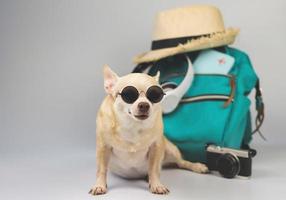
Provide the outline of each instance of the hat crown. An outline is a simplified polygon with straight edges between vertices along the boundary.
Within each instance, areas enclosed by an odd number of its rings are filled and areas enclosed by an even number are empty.
[[[219,32],[225,31],[223,19],[221,13],[218,8],[213,6],[201,5],[195,6],[190,6],[173,9],[160,12],[156,16],[153,35],[153,40],[158,40],[176,38],[194,36],[204,35]]]

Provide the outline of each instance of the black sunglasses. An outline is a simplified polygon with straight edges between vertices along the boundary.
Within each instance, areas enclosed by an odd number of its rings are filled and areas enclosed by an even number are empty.
[[[131,104],[135,102],[139,97],[140,94],[136,88],[132,86],[127,86],[117,95],[120,95],[124,102]],[[161,87],[155,85],[150,87],[149,87],[146,93],[146,96],[148,100],[152,103],[156,103],[160,102],[165,94],[162,89]]]

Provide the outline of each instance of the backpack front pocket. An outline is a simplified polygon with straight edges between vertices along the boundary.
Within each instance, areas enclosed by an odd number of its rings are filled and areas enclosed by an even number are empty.
[[[163,115],[164,127],[164,134],[170,141],[177,145],[186,159],[193,161],[203,161],[205,156],[204,152],[205,145],[209,143],[213,143],[218,145],[222,144],[226,127],[232,111],[234,101],[232,96],[233,90],[230,83],[233,77],[226,75],[209,75],[211,74],[204,75],[200,74],[195,76],[191,87],[187,92],[174,112]],[[168,81],[170,81],[179,84],[181,79],[175,78]]]
[[[164,115],[164,130],[165,134],[171,141],[176,142],[182,142],[191,141],[195,143],[199,142],[206,141],[210,143],[220,143],[222,140],[224,131],[228,118],[232,106],[224,107],[224,103],[230,98],[226,95],[201,95],[182,99],[180,104],[174,112],[169,115]]]

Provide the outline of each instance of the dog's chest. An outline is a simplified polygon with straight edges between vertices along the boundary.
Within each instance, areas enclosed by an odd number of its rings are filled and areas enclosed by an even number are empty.
[[[137,152],[126,152],[119,150],[113,149],[110,160],[110,170],[120,176],[128,178],[137,178],[142,177],[147,175],[148,169],[148,157],[147,159],[148,150],[141,150]]]
[[[109,165],[111,171],[121,176],[128,178],[136,178],[146,176],[148,171],[148,155],[149,147],[148,147],[134,151],[132,151],[132,148],[123,150],[115,147],[113,147]],[[123,129],[121,129],[119,133],[122,139],[131,143],[131,144],[140,143],[140,139],[142,139],[142,135],[139,134],[145,134],[140,131],[140,129],[134,129],[134,131],[127,131]]]

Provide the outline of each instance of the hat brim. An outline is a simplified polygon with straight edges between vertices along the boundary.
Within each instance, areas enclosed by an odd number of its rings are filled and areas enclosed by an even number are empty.
[[[174,47],[167,48],[154,50],[146,52],[136,56],[133,60],[136,64],[147,62],[153,62],[169,56],[171,56],[182,53],[199,50],[227,45],[232,44],[235,40],[235,39],[239,32],[239,29],[233,28],[229,28],[224,31],[218,33],[214,33],[209,36],[199,37],[201,38],[195,39],[194,39],[183,44],[179,44],[178,46]]]

